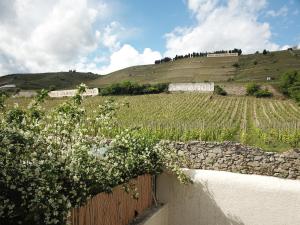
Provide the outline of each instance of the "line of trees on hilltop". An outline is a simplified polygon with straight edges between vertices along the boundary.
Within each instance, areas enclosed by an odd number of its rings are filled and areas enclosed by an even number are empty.
[[[155,60],[155,64],[159,64],[166,63],[172,61],[174,61],[187,58],[206,57],[207,57],[208,54],[216,54],[233,53],[238,53],[238,55],[240,55],[242,54],[242,50],[236,48],[232,50],[222,50],[211,52],[195,52],[184,55],[177,55],[173,58],[167,57],[157,60]]]

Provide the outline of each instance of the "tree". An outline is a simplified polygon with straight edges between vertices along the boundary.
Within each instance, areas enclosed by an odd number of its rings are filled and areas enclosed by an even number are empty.
[[[289,71],[291,72],[287,72],[281,76],[280,81],[280,89],[284,95],[285,95],[294,99],[298,102],[300,102],[300,73],[297,71]]]
[[[266,55],[268,52],[265,48],[263,51],[263,55]]]

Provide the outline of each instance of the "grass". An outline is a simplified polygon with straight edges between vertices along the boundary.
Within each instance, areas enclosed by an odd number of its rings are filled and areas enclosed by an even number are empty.
[[[235,96],[229,96],[225,97],[206,94],[188,93],[179,93],[175,94],[165,94],[134,96],[119,96],[113,98],[120,103],[129,103],[128,107],[122,107],[118,113],[118,121],[120,127],[141,127],[142,131],[146,133],[156,134],[157,138],[183,141],[194,140],[221,141],[229,140],[236,141],[255,146],[261,147],[267,151],[284,151],[290,149],[291,145],[284,140],[296,133],[300,136],[300,107],[290,100],[258,99],[250,97]],[[84,104],[87,108],[92,110],[95,106],[104,102],[108,97],[100,97],[87,98]],[[12,106],[13,102],[25,107],[31,99],[18,98],[8,100],[8,105]],[[54,107],[65,99],[49,99],[44,106],[48,109]]]

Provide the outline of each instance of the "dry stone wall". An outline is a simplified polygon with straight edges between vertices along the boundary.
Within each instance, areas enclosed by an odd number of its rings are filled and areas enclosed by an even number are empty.
[[[220,143],[214,142],[206,142],[195,141],[186,143],[176,142],[172,142],[171,145],[175,147],[178,151],[186,154],[190,162],[189,168],[194,169],[216,170],[248,174],[252,174],[272,176],[276,177],[300,180],[300,150],[292,150],[282,153],[266,152],[258,148],[244,146],[241,144],[229,142]]]

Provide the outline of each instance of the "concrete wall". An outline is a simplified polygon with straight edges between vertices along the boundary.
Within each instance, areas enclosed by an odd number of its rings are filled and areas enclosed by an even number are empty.
[[[169,213],[169,225],[300,225],[300,181],[294,180],[286,180],[278,178],[253,175],[245,175],[226,172],[198,170],[188,170],[187,172],[195,183],[191,185],[181,185],[173,176],[165,174],[160,175],[157,180],[157,196],[160,201],[168,203]]]
[[[168,225],[168,205],[166,204],[164,205],[156,211],[147,217],[146,219],[139,223],[135,224],[136,225]]]
[[[172,83],[174,84],[170,84],[168,90],[171,92],[181,91],[194,92],[213,92],[214,90],[214,83]]]

